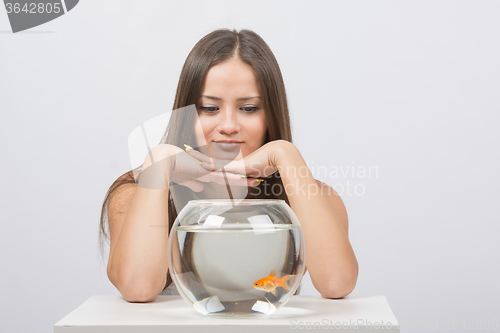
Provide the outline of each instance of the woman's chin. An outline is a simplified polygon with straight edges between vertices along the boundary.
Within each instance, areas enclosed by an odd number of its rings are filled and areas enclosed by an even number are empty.
[[[213,150],[212,148],[212,158],[226,160],[238,160],[242,158],[242,153],[240,149],[238,148],[231,150],[223,150],[218,148],[214,148]]]
[[[211,145],[210,150],[209,150],[207,146],[203,147],[199,147],[199,151],[205,155],[209,157],[211,157],[215,159],[228,160],[239,160],[246,156],[246,153],[243,153],[239,146],[234,149],[228,150],[226,150],[222,149],[214,145]]]
[[[221,152],[215,151],[217,152],[213,152],[213,158],[217,159],[226,160],[238,160],[242,158],[241,154],[237,153],[229,152]]]

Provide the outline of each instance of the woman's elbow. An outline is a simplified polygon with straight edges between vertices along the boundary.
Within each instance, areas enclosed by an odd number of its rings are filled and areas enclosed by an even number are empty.
[[[130,290],[126,291],[120,291],[120,292],[125,299],[126,300],[131,303],[143,303],[154,302],[158,296],[157,293],[153,293],[146,290]]]
[[[330,298],[335,299],[342,298],[351,294],[355,287],[357,282],[357,274],[354,274],[351,278],[347,279],[342,282],[338,282],[339,280],[331,282],[329,286],[320,292],[321,296],[324,298]]]
[[[323,292],[321,292],[321,296],[324,298],[331,299],[337,299],[342,298],[349,295],[353,290],[355,288],[332,288],[334,289],[329,289]]]
[[[141,303],[154,302],[161,291],[157,289],[159,288],[149,280],[145,281],[130,281],[121,285],[120,288],[117,288],[122,295],[128,302],[135,303]]]
[[[110,281],[116,288],[124,298],[126,301],[134,303],[142,303],[151,302],[155,301],[158,295],[157,291],[150,287],[145,287],[149,284],[145,283],[138,283],[135,281],[132,283],[127,283],[122,280],[116,279],[110,274],[108,274]]]

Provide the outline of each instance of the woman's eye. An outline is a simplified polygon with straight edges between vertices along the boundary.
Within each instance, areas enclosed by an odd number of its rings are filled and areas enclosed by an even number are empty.
[[[209,113],[214,113],[218,111],[218,107],[212,106],[205,106],[207,107],[203,107],[199,108],[204,112],[207,113],[211,114]]]
[[[255,112],[260,108],[256,107],[252,107],[246,106],[241,108],[247,113],[251,113]]]

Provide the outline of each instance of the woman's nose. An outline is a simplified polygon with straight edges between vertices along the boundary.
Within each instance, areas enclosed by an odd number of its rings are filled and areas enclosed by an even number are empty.
[[[226,110],[222,113],[219,126],[219,132],[222,133],[229,135],[232,134],[237,133],[241,130],[240,125],[237,118],[237,114],[235,111],[231,110]]]

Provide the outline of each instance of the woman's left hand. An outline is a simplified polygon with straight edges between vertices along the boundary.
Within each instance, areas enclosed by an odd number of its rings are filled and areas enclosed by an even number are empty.
[[[211,158],[204,154],[189,147],[185,149],[189,154],[203,163],[202,166],[209,171],[215,171],[220,170],[237,174],[251,178],[255,178],[257,183],[262,178],[270,176],[278,170],[278,156],[292,146],[295,147],[292,143],[284,140],[276,140],[265,144],[250,154],[243,158],[232,160],[227,160]]]

